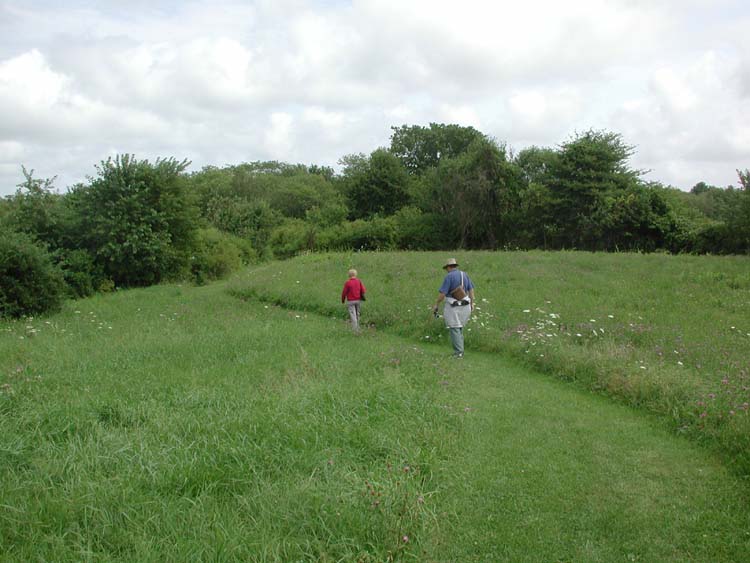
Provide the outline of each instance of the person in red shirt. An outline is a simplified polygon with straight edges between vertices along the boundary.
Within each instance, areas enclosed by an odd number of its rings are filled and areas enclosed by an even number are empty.
[[[341,298],[341,302],[347,304],[349,315],[354,332],[359,334],[359,321],[361,309],[361,301],[365,301],[365,295],[366,289],[363,283],[357,277],[357,271],[351,268],[348,272],[349,278],[343,287]]]

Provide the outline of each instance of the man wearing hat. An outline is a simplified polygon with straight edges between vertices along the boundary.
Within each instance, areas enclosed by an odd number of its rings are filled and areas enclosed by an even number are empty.
[[[444,318],[446,326],[449,330],[450,337],[454,352],[453,357],[462,359],[464,352],[464,346],[463,327],[468,321],[475,305],[474,286],[469,276],[458,268],[458,264],[455,258],[450,258],[443,267],[447,273],[439,290],[439,294],[433,310],[436,314],[440,303],[445,301],[444,310]]]

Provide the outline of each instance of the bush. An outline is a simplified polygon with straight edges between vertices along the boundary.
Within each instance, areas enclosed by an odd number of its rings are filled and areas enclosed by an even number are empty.
[[[248,241],[220,231],[216,229],[204,229],[197,232],[196,249],[191,259],[191,274],[195,283],[202,284],[225,277],[235,271],[244,263],[251,263],[256,259],[256,255]]]
[[[76,186],[69,195],[78,221],[77,230],[80,240],[77,246],[86,249],[94,259],[95,264],[118,286],[145,286],[182,275],[187,270],[193,246],[197,215],[186,190],[183,172],[189,163],[172,159],[157,159],[155,164],[125,155],[102,162],[97,168],[98,174],[87,186]]]
[[[312,224],[299,219],[291,219],[286,221],[274,229],[271,235],[270,244],[275,257],[282,258],[289,258],[303,251],[316,249],[317,245],[317,232],[316,227]]]
[[[71,297],[78,298],[87,297],[93,295],[102,285],[105,279],[101,271],[97,268],[91,255],[84,250],[63,250],[56,253],[57,264],[61,268],[64,279]]]
[[[53,263],[49,253],[43,248],[34,243],[30,237],[24,234],[6,230],[0,233],[0,317],[17,317],[42,313],[55,310],[60,306],[64,295],[65,287],[61,272]]]
[[[399,210],[392,218],[395,223],[397,248],[405,250],[437,250],[449,247],[449,242],[445,240],[443,233],[443,221],[439,215],[432,213],[425,213],[415,207],[409,206]]]
[[[393,218],[376,217],[369,220],[357,220],[340,224],[325,230],[318,237],[318,246],[323,249],[330,250],[356,250],[360,251],[377,250],[390,250],[396,248],[397,232]]]

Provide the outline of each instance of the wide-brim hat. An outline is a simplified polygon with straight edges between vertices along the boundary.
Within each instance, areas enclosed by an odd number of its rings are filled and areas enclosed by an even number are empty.
[[[453,266],[457,267],[459,265],[458,264],[455,258],[449,258],[446,263],[443,267],[443,269],[447,269],[448,267]]]

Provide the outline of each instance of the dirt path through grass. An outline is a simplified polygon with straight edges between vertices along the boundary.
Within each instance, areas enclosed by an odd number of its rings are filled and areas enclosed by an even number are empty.
[[[750,552],[750,539],[743,484],[694,444],[669,434],[659,423],[629,409],[547,377],[534,374],[492,354],[471,354],[451,368],[447,393],[458,388],[468,414],[461,453],[444,470],[460,474],[461,489],[451,495],[457,522],[461,523],[447,551],[447,561],[645,561],[746,561]],[[738,535],[725,534],[733,528]]]

